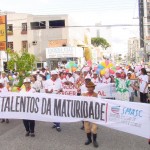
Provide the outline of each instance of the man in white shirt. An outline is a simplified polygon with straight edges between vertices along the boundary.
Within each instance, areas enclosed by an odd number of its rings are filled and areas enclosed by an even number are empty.
[[[91,80],[96,86],[99,82],[100,83],[98,76],[96,72],[95,73],[94,71],[93,76]]]
[[[58,93],[62,92],[62,85],[60,79],[58,77],[58,72],[56,70],[52,70],[51,73],[51,79],[46,80],[45,88],[45,92],[47,93],[60,94]],[[56,122],[58,123],[54,122],[54,124],[52,128],[56,128],[56,129],[59,133],[61,131],[60,124],[61,123]]]
[[[67,78],[67,80],[66,84],[74,84],[75,82],[75,78],[74,80],[72,72],[69,72],[67,75],[66,80]]]

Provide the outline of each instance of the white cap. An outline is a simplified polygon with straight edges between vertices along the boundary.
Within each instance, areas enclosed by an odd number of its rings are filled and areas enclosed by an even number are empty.
[[[1,79],[0,78],[0,83],[3,84],[5,82]]]
[[[25,78],[23,82],[24,83],[28,82],[29,84],[31,82],[30,78]]]
[[[51,75],[57,75],[59,73],[55,70],[52,70],[51,73]]]
[[[73,73],[69,71],[68,74],[73,74]]]
[[[128,71],[127,74],[132,74],[132,72],[130,71]]]
[[[87,76],[86,75],[85,79],[91,79],[91,77],[88,73]]]

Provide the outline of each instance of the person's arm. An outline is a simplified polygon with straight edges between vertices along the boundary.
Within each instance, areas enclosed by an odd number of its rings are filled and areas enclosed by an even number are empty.
[[[48,93],[52,93],[53,91],[53,89],[50,90],[50,91],[47,89],[45,89],[45,92]]]

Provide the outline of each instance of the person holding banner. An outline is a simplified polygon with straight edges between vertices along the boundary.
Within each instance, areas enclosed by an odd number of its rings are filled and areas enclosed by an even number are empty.
[[[95,72],[94,71],[93,76],[91,80],[94,84],[96,84],[100,83],[100,79],[98,77],[97,73]]]
[[[91,123],[87,121],[84,121],[84,125],[85,131],[87,135],[87,142],[86,140],[85,145],[90,145],[88,144],[92,143],[92,140],[91,137],[93,133],[93,145],[94,147],[98,147],[98,144],[96,140],[97,138],[97,125],[95,123]],[[86,84],[87,92],[81,95],[83,96],[94,97],[98,97],[98,94],[94,92],[95,88],[96,85],[92,82],[91,81]]]
[[[31,137],[35,137],[34,129],[35,127],[35,121],[33,120],[23,120],[23,123],[26,130],[26,132],[25,136],[29,136],[30,134]],[[36,92],[35,89],[31,88],[31,82],[30,78],[25,78],[23,82],[24,86],[26,87],[19,92],[24,92],[35,93]]]
[[[2,79],[0,79],[0,93],[7,92],[8,92],[8,90],[4,85],[4,83]],[[7,119],[2,119],[1,122],[2,124],[4,122],[9,123],[9,120]]]
[[[51,79],[46,80],[45,91],[47,93],[56,94],[60,94],[58,93],[62,92],[62,86],[61,81],[58,77],[58,72],[56,70],[52,70],[51,73]],[[54,126],[53,124],[52,128],[56,128],[56,129],[59,133],[61,131],[60,124],[61,123],[55,122],[54,121]]]

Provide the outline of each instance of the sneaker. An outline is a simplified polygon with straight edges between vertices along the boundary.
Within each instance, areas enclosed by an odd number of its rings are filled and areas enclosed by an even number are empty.
[[[4,118],[3,120],[2,118],[1,123],[5,122]]]
[[[35,137],[35,134],[33,133],[30,134],[31,137]]]
[[[56,127],[55,123],[52,127],[52,128],[56,128]]]
[[[61,132],[61,128],[59,127],[58,127],[55,129],[59,132]]]
[[[29,132],[26,132],[25,136],[27,136],[25,137],[29,136]]]
[[[6,123],[9,123],[9,121],[10,120],[6,119]]]

